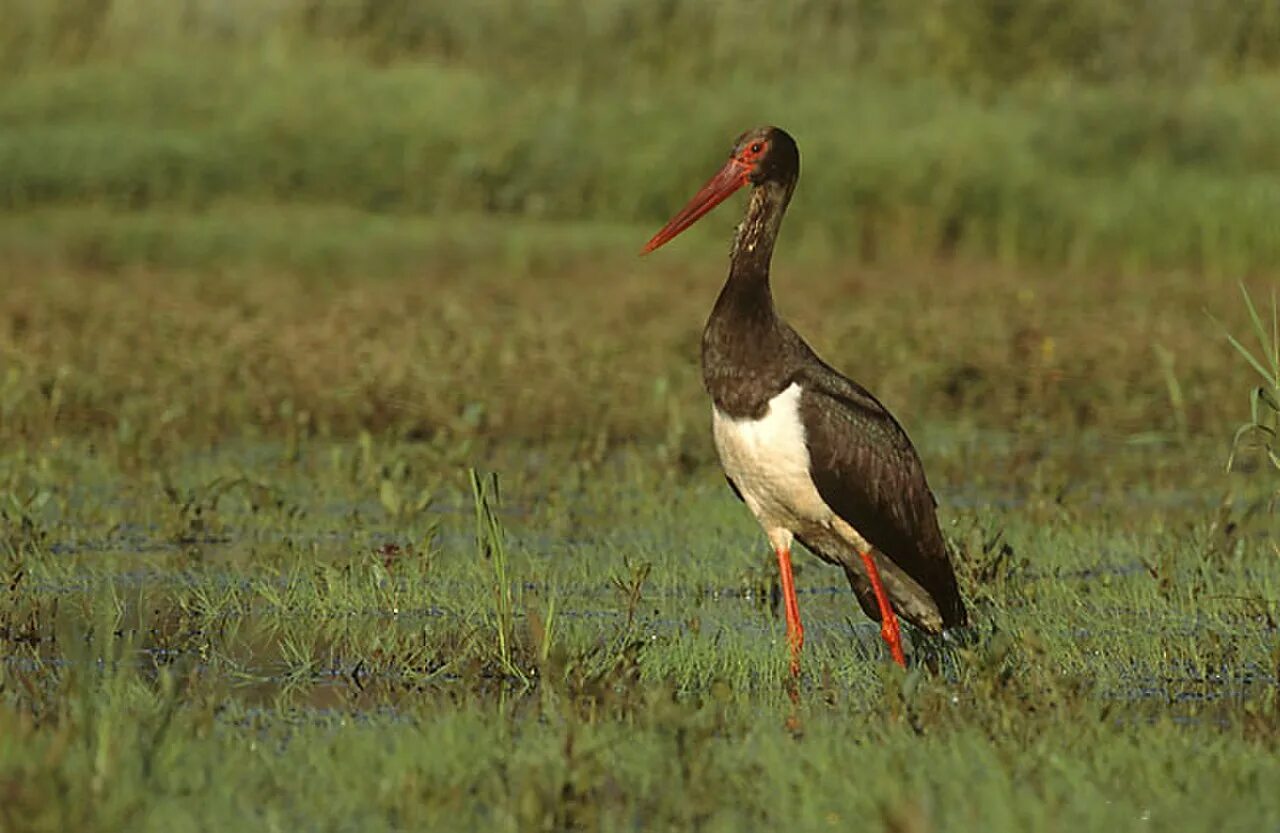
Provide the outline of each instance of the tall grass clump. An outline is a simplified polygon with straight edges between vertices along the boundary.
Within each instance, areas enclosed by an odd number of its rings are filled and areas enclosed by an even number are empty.
[[[1229,469],[1239,451],[1248,444],[1256,444],[1280,477],[1280,311],[1274,289],[1271,296],[1269,321],[1263,318],[1248,291],[1242,285],[1241,290],[1252,328],[1252,335],[1257,341],[1256,352],[1232,334],[1227,333],[1227,339],[1248,365],[1262,379],[1262,384],[1253,388],[1249,395],[1250,419],[1239,426],[1234,436],[1228,464]],[[1280,483],[1275,494],[1280,497]],[[1262,313],[1268,312],[1264,306]]]
[[[477,552],[490,566],[492,573],[493,615],[498,657],[504,669],[514,676],[524,680],[524,674],[513,660],[515,636],[515,611],[517,602],[511,576],[504,531],[497,507],[500,500],[497,474],[484,475],[472,468],[469,475],[475,512]]]

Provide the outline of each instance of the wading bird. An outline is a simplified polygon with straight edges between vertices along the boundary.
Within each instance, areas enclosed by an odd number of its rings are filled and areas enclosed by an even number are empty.
[[[713,436],[730,487],[758,519],[777,555],[793,674],[798,674],[803,635],[792,574],[790,549],[794,538],[826,562],[842,567],[864,613],[881,623],[881,633],[898,665],[905,665],[897,614],[929,634],[965,624],[967,615],[935,513],[936,504],[917,454],[901,425],[870,392],[828,366],[776,312],[769,283],[770,263],[778,231],[799,176],[799,152],[793,137],[778,127],[761,127],[740,136],[722,169],[643,247],[644,255],[667,243],[740,188],[750,185],[750,200],[733,242],[729,273],[702,335],[703,382],[713,401]]]

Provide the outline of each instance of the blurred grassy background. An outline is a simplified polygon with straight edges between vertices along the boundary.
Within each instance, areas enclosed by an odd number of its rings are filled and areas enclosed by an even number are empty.
[[[1280,9],[1267,1],[1110,4],[1104,0],[862,2],[767,2],[499,0],[467,4],[324,0],[54,0],[1,0],[0,206],[9,212],[86,203],[131,209],[202,210],[222,201],[341,205],[376,213],[480,213],[548,219],[659,223],[744,127],[772,120],[799,136],[807,165],[794,225],[800,234],[865,259],[903,252],[958,250],[1011,260],[1241,270],[1273,264],[1280,250],[1274,219],[1280,206]]]
[[[779,258],[781,307],[832,361],[867,381],[901,412],[990,425],[1131,432],[1225,431],[1231,419],[1221,404],[1242,386],[1205,310],[1240,328],[1234,281],[1266,279],[1280,252],[1280,9],[1266,1],[1109,4],[1103,0],[852,2],[490,0],[472,4],[319,0],[0,0],[0,364],[0,418],[24,442],[76,432],[165,442],[242,433],[391,431],[402,435],[667,441],[701,418],[695,335],[718,281],[732,208],[658,258],[636,261],[637,246],[700,184],[742,128],[767,121],[784,125],[800,139],[805,170]]]

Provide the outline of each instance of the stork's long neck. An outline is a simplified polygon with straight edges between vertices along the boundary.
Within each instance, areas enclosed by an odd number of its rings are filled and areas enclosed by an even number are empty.
[[[759,413],[789,373],[787,327],[779,318],[775,309],[769,281],[770,263],[776,239],[794,184],[769,182],[753,188],[745,216],[734,237],[729,275],[721,291],[703,334],[702,357],[704,383],[717,406],[735,416]]]

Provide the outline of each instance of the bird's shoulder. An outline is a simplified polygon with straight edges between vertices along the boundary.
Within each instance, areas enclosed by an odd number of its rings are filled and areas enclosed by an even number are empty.
[[[830,367],[815,356],[815,361],[798,370],[793,381],[801,388],[801,409],[809,439],[811,454],[817,445],[835,463],[845,456],[863,457],[865,463],[877,462],[905,475],[922,473],[922,466],[906,431],[890,411],[869,390]]]

